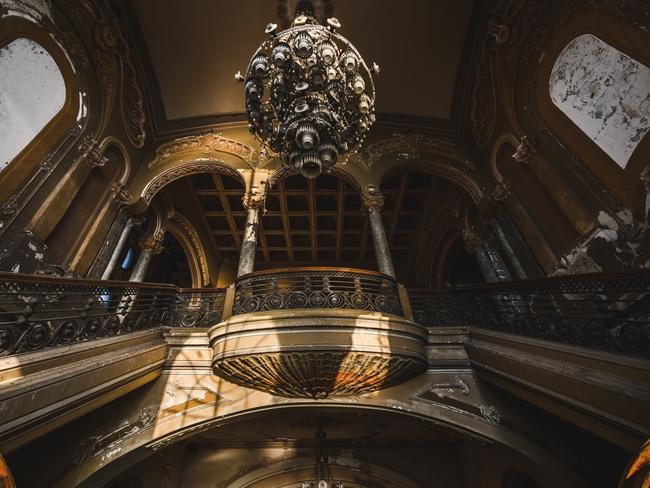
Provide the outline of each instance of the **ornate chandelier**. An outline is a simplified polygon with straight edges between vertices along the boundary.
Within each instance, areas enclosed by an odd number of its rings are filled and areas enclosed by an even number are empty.
[[[329,18],[326,26],[319,24],[307,9],[298,13],[290,28],[277,33],[277,24],[269,24],[265,31],[268,37],[254,54],[248,66],[245,77],[237,72],[236,79],[245,83],[245,98],[250,131],[259,139],[263,146],[281,157],[282,162],[307,178],[314,178],[336,163],[340,156],[361,144],[369,128],[375,120],[374,110],[375,90],[372,74],[378,74],[380,68],[375,64],[369,68],[354,46],[335,30],[341,26],[337,18]]]

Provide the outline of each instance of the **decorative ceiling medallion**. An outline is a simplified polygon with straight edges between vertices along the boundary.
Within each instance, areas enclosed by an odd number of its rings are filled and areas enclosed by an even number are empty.
[[[378,74],[379,69],[375,64],[370,70],[354,46],[345,38],[334,31],[341,26],[336,18],[328,18],[326,26],[317,23],[311,2],[301,2],[298,6],[299,11],[290,28],[277,33],[277,24],[269,24],[266,29],[268,37],[254,54],[244,76],[237,72],[236,79],[245,83],[246,108],[250,131],[273,153],[279,155],[283,163],[308,178],[315,178],[328,168],[335,165],[339,156],[358,147],[363,142],[366,133],[375,120],[375,91],[372,73]]]

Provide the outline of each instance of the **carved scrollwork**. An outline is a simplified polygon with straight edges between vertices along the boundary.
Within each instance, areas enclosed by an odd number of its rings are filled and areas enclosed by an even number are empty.
[[[233,315],[270,310],[312,308],[335,308],[368,310],[400,315],[402,311],[394,279],[386,276],[335,270],[317,270],[301,271],[297,270],[277,273],[245,276],[236,281]]]
[[[175,155],[190,152],[197,153],[197,156],[204,155],[208,155],[219,152],[235,155],[249,164],[256,160],[257,152],[253,147],[233,139],[228,138],[219,133],[210,132],[206,134],[181,138],[162,145],[156,151],[154,158],[148,163],[148,167],[152,168],[161,164]]]
[[[415,159],[421,159],[423,153],[431,153],[457,163],[470,169],[475,170],[476,168],[474,163],[468,159],[461,147],[448,139],[441,138],[409,133],[410,134],[394,134],[391,138],[383,140],[370,144],[357,155],[368,168],[372,168],[383,156],[390,154],[397,153],[399,158],[410,159],[412,155]]]

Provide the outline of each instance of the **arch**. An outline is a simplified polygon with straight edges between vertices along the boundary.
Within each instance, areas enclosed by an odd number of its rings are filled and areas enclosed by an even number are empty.
[[[46,160],[52,161],[50,156],[64,138],[68,135],[78,115],[80,99],[78,92],[78,85],[74,69],[67,54],[58,42],[47,31],[37,24],[26,19],[14,16],[0,17],[0,46],[5,46],[17,39],[27,39],[41,46],[54,62],[60,73],[64,83],[65,91],[65,99],[62,107],[38,132],[3,169],[0,173],[0,202],[4,202],[16,191],[23,188],[26,181],[33,177],[39,170],[41,161]]]
[[[518,451],[523,457],[534,460],[538,467],[557,479],[571,480],[576,487],[584,485],[577,475],[546,450],[516,432],[478,416],[442,403],[418,400],[418,393],[387,405],[385,399],[374,397],[361,397],[353,405],[346,399],[312,402],[296,399],[285,399],[279,404],[273,401],[272,396],[259,392],[246,392],[243,399],[231,397],[232,390],[222,391],[218,386],[214,393],[210,393],[212,400],[203,402],[188,402],[182,410],[175,409],[174,414],[164,415],[156,422],[157,407],[151,421],[142,421],[139,429],[100,449],[110,449],[112,456],[103,456],[98,452],[89,456],[61,479],[56,486],[77,486],[83,482],[85,486],[92,486],[90,475],[102,477],[102,468],[110,469],[111,464],[119,460],[119,466],[124,469],[160,450],[216,427],[221,428],[236,422],[249,421],[268,415],[274,415],[280,410],[298,409],[317,409],[325,407],[333,411],[360,412],[383,412],[417,419],[448,430],[450,434],[481,442],[494,443]],[[211,392],[213,388],[202,382],[202,387]],[[191,409],[191,415],[186,415],[185,409]],[[251,407],[247,405],[264,405],[259,407]],[[250,399],[251,395],[260,397]]]
[[[532,134],[540,130],[547,142],[581,164],[598,179],[589,185],[599,193],[606,189],[627,206],[632,206],[639,191],[638,178],[650,155],[650,138],[646,135],[635,148],[624,168],[619,165],[576,124],[564,112],[553,100],[549,88],[556,70],[556,62],[564,50],[575,40],[587,35],[599,39],[624,55],[650,68],[650,54],[647,49],[647,33],[627,22],[612,8],[576,12],[554,32],[545,38],[546,42],[530,46],[530,59],[540,59],[539,64],[531,65],[528,72],[519,73],[518,80],[533,80],[534,84],[521,89],[529,94],[530,100],[522,105],[530,108],[522,119],[531,125],[528,130]],[[630,110],[617,107],[617,112]],[[576,172],[570,167],[577,165],[570,165],[566,169]]]
[[[363,192],[363,186],[360,180],[348,170],[343,168],[339,165],[335,165],[327,170],[324,174],[327,175],[333,176],[348,183],[356,189],[357,189],[361,195]],[[278,181],[297,174],[293,169],[283,166],[270,175],[266,183],[267,189],[271,189]]]
[[[220,160],[208,159],[210,160],[189,161],[162,171],[150,179],[139,195],[140,195],[148,206],[156,194],[165,186],[173,181],[189,175],[200,173],[209,173],[213,172],[229,176],[239,181],[246,187],[246,183],[241,173],[224,162]]]
[[[382,174],[380,179],[380,183],[396,173],[406,170],[419,171],[432,174],[438,176],[454,183],[466,191],[472,199],[474,203],[478,203],[484,197],[484,193],[474,179],[461,170],[447,164],[433,161],[423,162],[416,162],[401,164],[391,168]]]
[[[115,183],[122,185],[126,185],[131,174],[131,162],[128,150],[124,144],[118,139],[112,136],[108,136],[101,141],[99,145],[99,152],[102,157],[106,151],[113,149],[121,155],[122,168],[116,179]]]
[[[494,177],[498,183],[503,182],[504,178],[500,171],[498,167],[498,155],[501,148],[505,144],[510,144],[514,148],[518,147],[519,142],[515,136],[511,133],[507,133],[500,136],[495,142],[492,148],[490,159],[490,165],[491,171]]]
[[[192,278],[192,288],[200,288],[206,286],[210,280],[205,252],[201,241],[195,229],[188,219],[178,212],[174,212],[168,219],[165,225],[166,231],[170,232],[178,241],[184,250],[190,266],[190,270]]]

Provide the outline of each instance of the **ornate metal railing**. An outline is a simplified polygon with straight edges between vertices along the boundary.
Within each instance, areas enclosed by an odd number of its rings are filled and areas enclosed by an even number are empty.
[[[240,277],[236,282],[232,315],[271,310],[319,308],[352,309],[374,311],[402,315],[402,310],[395,280],[389,276],[377,272],[345,268],[293,268],[256,272]]]
[[[650,271],[608,274],[579,275],[461,287],[451,290],[408,290],[415,321],[426,326],[464,325],[505,332],[634,355],[650,356]]]
[[[161,326],[207,327],[220,322],[225,294],[223,290],[206,290],[180,289],[170,285],[126,282],[98,281],[5,273],[0,273],[0,356],[4,356],[104,337]]]

